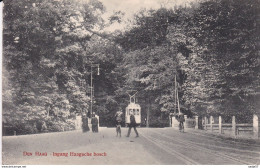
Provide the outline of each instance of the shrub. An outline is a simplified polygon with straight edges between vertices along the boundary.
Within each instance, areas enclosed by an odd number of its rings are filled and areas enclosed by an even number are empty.
[[[48,129],[49,132],[62,132],[63,130],[63,129],[59,124],[55,123],[54,124],[49,126]]]
[[[25,124],[24,127],[23,134],[33,134],[38,132],[37,128],[32,125],[28,124]]]
[[[10,123],[8,124],[4,124],[4,135],[14,135],[14,131],[16,134],[16,135],[33,134],[38,132],[37,127],[29,123],[26,123],[17,121],[11,124]]]

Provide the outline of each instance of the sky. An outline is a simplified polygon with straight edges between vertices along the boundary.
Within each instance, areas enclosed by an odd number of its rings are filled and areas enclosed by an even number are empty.
[[[132,18],[134,14],[144,8],[149,9],[157,9],[161,7],[165,7],[168,8],[173,7],[176,5],[182,5],[186,2],[190,2],[195,0],[98,0],[101,1],[103,3],[106,9],[106,12],[103,16],[104,19],[108,19],[108,17],[112,15],[114,11],[121,11],[125,13],[124,19],[126,20]],[[106,29],[106,31],[113,31],[116,29],[123,29],[126,25],[126,23],[124,22],[121,24],[114,24]]]

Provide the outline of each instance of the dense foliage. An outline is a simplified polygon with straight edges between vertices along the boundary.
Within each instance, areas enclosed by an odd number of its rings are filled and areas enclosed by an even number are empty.
[[[133,82],[138,82],[138,86],[148,85],[146,87],[154,91],[153,95],[157,101],[157,113],[168,113],[173,111],[173,105],[174,101],[173,97],[174,73],[177,77],[179,93],[181,100],[181,111],[188,115],[222,115],[229,119],[233,115],[238,116],[238,122],[250,122],[253,113],[259,114],[259,77],[259,32],[257,25],[259,5],[259,1],[234,1],[230,0],[212,1],[208,0],[197,4],[192,4],[188,7],[180,8],[173,10],[161,9],[154,11],[142,11],[135,19],[136,26],[132,29],[124,34],[119,40],[127,52],[126,57],[130,54],[133,61],[124,66],[131,69],[126,72],[131,76],[127,78]],[[160,81],[161,90],[157,90],[153,87],[147,87],[151,84],[156,85],[156,81]],[[141,40],[136,40],[137,35]],[[164,52],[158,52],[158,48]],[[169,65],[172,61],[175,65]],[[146,53],[143,51],[151,49]]]
[[[127,92],[132,89],[138,90],[137,99],[142,108],[142,119],[143,123],[148,117],[151,125],[158,126],[166,126],[169,119],[169,114],[175,112],[174,99],[174,86],[177,85],[179,94],[181,111],[190,116],[195,115],[222,115],[228,118],[233,115],[238,116],[238,122],[247,122],[251,120],[252,114],[259,114],[259,103],[260,99],[259,90],[259,71],[260,67],[259,50],[259,31],[258,26],[259,16],[258,12],[260,4],[257,0],[247,1],[222,0],[218,1],[209,0],[191,4],[185,7],[161,8],[157,10],[143,10],[136,14],[128,30],[107,35],[101,31],[107,25],[100,15],[105,12],[104,6],[98,0],[92,0],[85,2],[78,0],[74,2],[67,0],[54,1],[50,0],[5,0],[4,5],[4,27],[3,36],[4,40],[3,63],[3,120],[8,127],[20,134],[50,131],[60,131],[74,129],[73,124],[69,122],[77,115],[89,112],[90,100],[90,71],[91,63],[99,64],[101,73],[98,77],[95,69],[93,69],[94,95],[94,110],[100,117],[100,125],[113,126],[113,117],[118,107],[126,108],[129,98]],[[110,24],[116,21],[120,23],[123,12],[119,11],[114,15],[110,17]],[[177,81],[176,85],[174,79],[176,75]]]

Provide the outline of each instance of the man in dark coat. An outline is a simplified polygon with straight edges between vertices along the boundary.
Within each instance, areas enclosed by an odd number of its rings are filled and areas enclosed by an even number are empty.
[[[136,129],[137,123],[136,125],[135,117],[131,112],[130,118],[130,122],[127,136],[125,137],[129,137],[131,132],[132,127],[133,127],[136,134],[136,137],[139,137],[138,133]]]
[[[93,132],[98,132],[98,120],[96,116],[94,115],[96,114],[94,114],[91,120],[92,128],[92,132],[95,133]]]

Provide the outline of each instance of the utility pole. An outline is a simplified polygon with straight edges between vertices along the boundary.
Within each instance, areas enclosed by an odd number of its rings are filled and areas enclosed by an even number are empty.
[[[178,94],[178,89],[177,90],[177,97],[178,109],[178,113],[180,116],[180,107]],[[178,87],[178,85],[176,86]]]
[[[176,91],[177,87],[176,74],[175,76],[175,81],[174,94],[175,92],[174,99],[175,97],[174,106],[174,114],[176,114],[176,110],[177,100],[177,96],[176,98],[177,94],[177,89]]]
[[[93,116],[93,97],[94,93],[92,92],[94,92],[93,83],[93,68],[96,67],[97,67],[98,70],[97,75],[101,74],[99,72],[99,64],[91,64],[91,86],[90,84],[91,92],[91,105],[90,109],[91,117]]]

